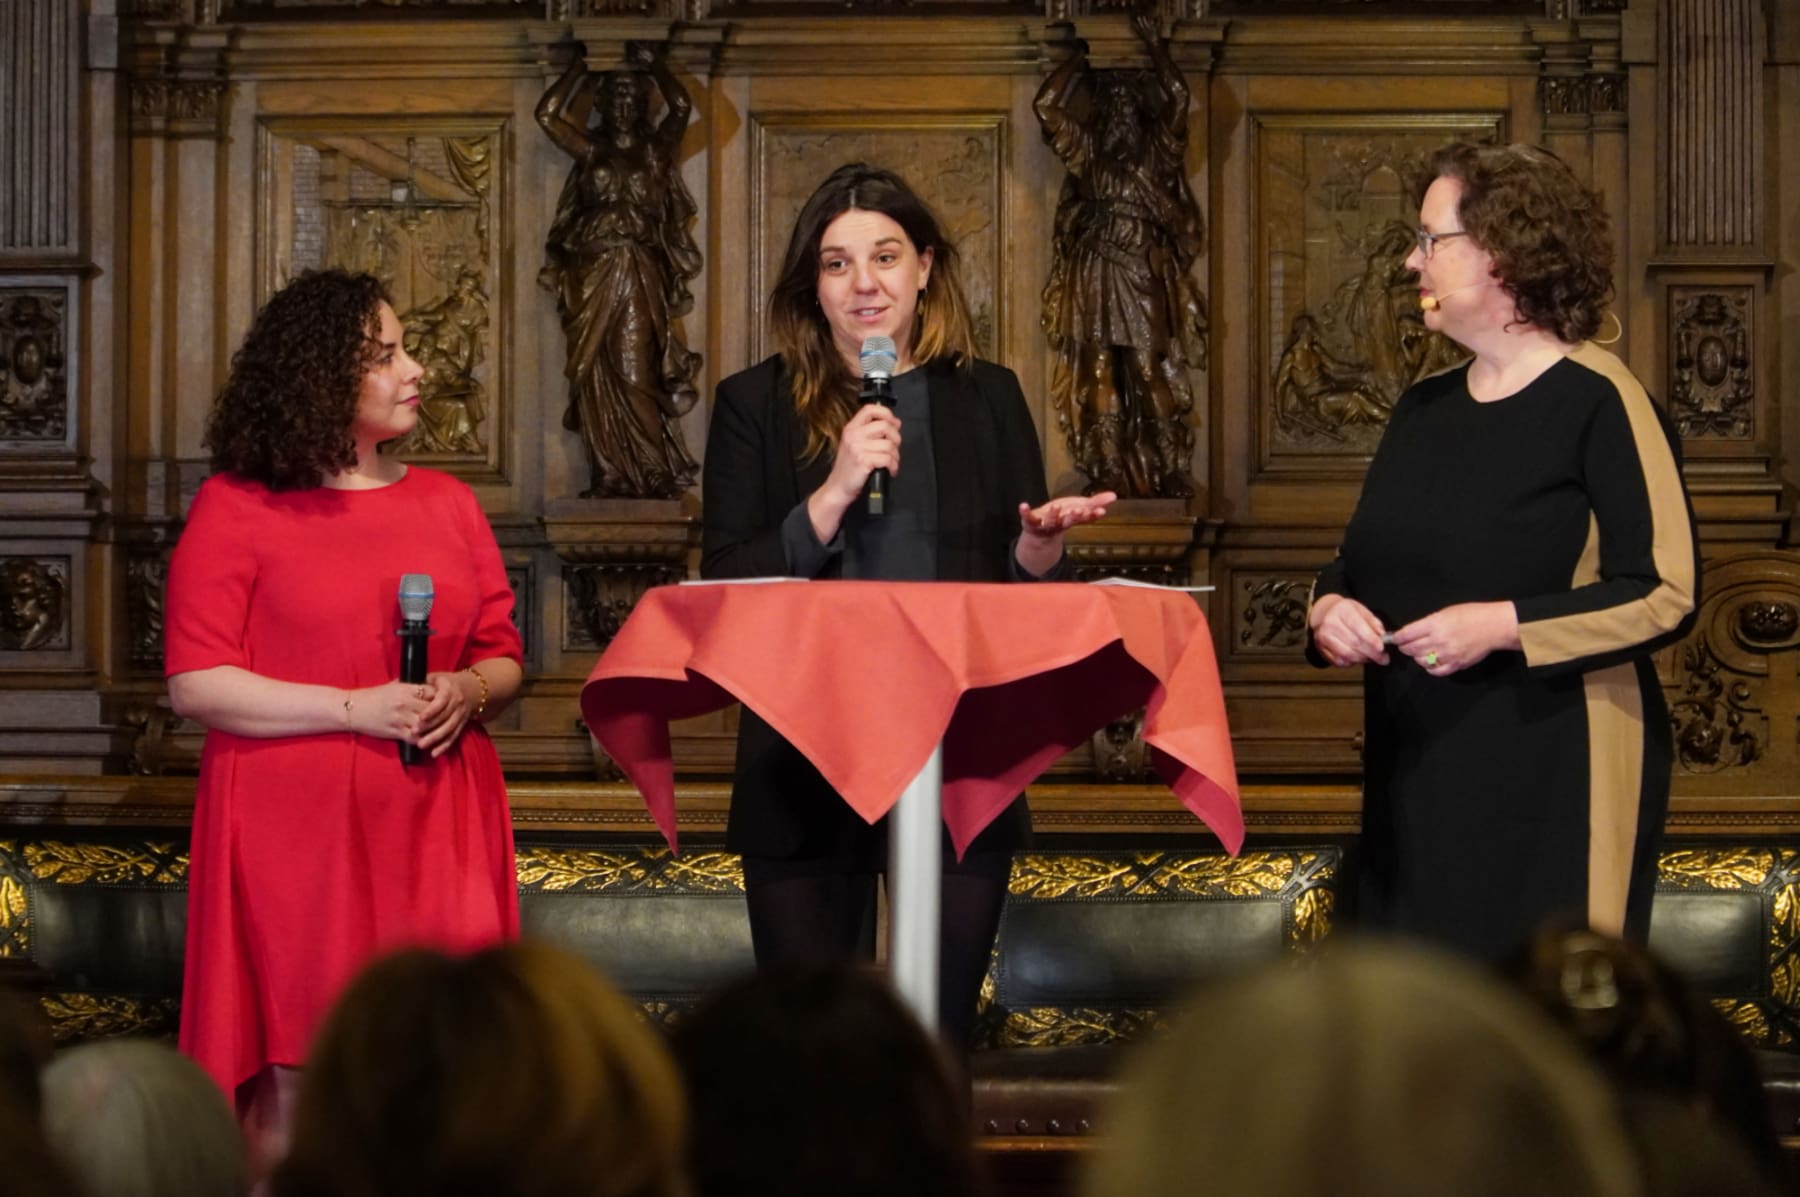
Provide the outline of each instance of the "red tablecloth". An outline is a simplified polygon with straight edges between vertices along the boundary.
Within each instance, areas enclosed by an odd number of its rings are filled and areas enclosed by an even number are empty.
[[[1243,843],[1243,819],[1215,659],[1204,617],[1187,594],[1138,587],[1071,584],[791,582],[661,586],[646,593],[593,669],[580,697],[583,716],[601,745],[637,787],[671,848],[677,844],[669,723],[743,701],[805,754],[852,807],[871,823],[886,813],[942,739],[944,818],[958,853],[1046,767],[1115,717],[1146,705],[1144,735],[1159,775],[1233,854]]]

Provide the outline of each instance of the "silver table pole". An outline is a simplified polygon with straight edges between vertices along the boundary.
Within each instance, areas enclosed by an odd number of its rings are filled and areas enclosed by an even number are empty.
[[[941,805],[942,749],[941,741],[898,799],[889,821],[889,964],[896,989],[929,1031],[938,1028],[938,992],[941,888]]]

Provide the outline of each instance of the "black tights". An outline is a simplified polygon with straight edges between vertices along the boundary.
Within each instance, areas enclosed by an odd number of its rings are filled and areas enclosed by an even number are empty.
[[[760,965],[787,959],[874,959],[876,873],[840,873],[774,880],[747,878],[746,893],[755,956]],[[958,1052],[966,1052],[971,1040],[981,984],[986,973],[1006,893],[1006,877],[946,872],[942,878],[938,1011],[941,1037]]]

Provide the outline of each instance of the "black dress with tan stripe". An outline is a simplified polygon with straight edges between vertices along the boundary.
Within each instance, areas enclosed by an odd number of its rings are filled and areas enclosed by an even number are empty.
[[[1465,671],[1436,679],[1402,654],[1365,670],[1364,857],[1359,917],[1362,925],[1424,937],[1490,958],[1518,944],[1547,919],[1568,918],[1642,938],[1647,928],[1655,850],[1669,798],[1670,724],[1650,654],[1687,631],[1697,599],[1698,562],[1692,517],[1680,476],[1677,439],[1659,410],[1614,355],[1585,344],[1516,394],[1485,404],[1469,395],[1466,365],[1424,380],[1401,397],[1370,469],[1338,559],[1320,575],[1315,593],[1344,593],[1367,605],[1390,631],[1451,604],[1511,599],[1518,610],[1522,651],[1498,652]]]

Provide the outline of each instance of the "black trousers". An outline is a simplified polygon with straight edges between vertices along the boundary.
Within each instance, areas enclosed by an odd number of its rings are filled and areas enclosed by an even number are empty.
[[[746,893],[754,950],[759,964],[792,959],[874,959],[877,870],[796,871],[790,861],[744,857]],[[980,989],[988,967],[1006,894],[1010,855],[994,853],[967,857],[961,862],[946,861],[941,905],[938,1013],[941,1037],[959,1054],[969,1050]]]

